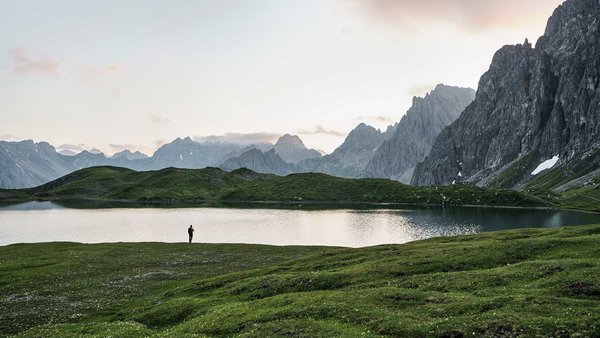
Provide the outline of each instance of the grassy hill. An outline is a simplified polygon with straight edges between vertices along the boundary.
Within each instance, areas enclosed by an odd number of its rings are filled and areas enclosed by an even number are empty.
[[[360,249],[305,247],[273,247],[250,245],[127,243],[86,245],[70,243],[26,244],[0,247],[0,335],[18,334],[25,337],[98,335],[127,336],[240,336],[244,337],[419,336],[459,337],[464,336],[597,336],[600,332],[600,225],[549,229],[529,229],[433,239],[401,245],[389,245]]]
[[[541,173],[533,180],[529,183],[524,191],[528,194],[537,196],[553,204],[568,208],[600,212],[600,173],[596,170],[584,175],[588,171],[584,170],[577,171],[573,168],[560,167],[551,169]],[[565,187],[568,182],[573,185]]]
[[[266,174],[260,174],[244,169],[226,172],[216,168],[194,169],[180,169],[170,168],[157,171],[139,172],[127,169],[114,167],[95,167],[78,171],[36,188],[0,191],[0,198],[9,199],[42,199],[55,200],[84,199],[107,200],[120,200],[144,202],[184,202],[219,201],[328,202],[393,203],[403,203],[423,205],[491,205],[514,206],[545,206],[550,205],[541,199],[510,190],[488,190],[469,185],[459,185],[444,187],[414,187],[405,185],[398,182],[384,179],[344,179],[316,173],[294,174],[284,177]]]

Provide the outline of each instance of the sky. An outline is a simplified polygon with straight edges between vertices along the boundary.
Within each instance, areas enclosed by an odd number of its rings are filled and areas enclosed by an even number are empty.
[[[410,106],[413,96],[423,96],[439,83],[476,89],[479,78],[488,68],[494,52],[504,45],[522,43],[526,37],[533,42],[542,35],[548,18],[562,0],[194,0],[139,0],[65,1],[0,0],[0,139],[46,141],[62,149],[98,149],[109,154],[126,149],[151,153],[159,146],[176,138],[189,136],[199,140],[233,140],[241,142],[274,142],[278,136],[287,133],[299,135],[307,146],[329,152],[341,144],[349,131],[362,122],[381,128],[398,121]]]

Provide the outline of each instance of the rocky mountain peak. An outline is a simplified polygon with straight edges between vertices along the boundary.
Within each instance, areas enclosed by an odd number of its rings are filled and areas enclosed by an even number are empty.
[[[172,141],[171,144],[178,144],[182,145],[185,144],[190,144],[197,143],[192,138],[188,136],[189,137],[181,138],[179,137]]]
[[[555,10],[548,22],[545,35],[538,39],[535,49],[531,47],[527,39],[524,44],[502,47],[495,54],[489,69],[480,79],[478,92],[474,101],[456,121],[442,132],[435,142],[429,156],[416,168],[412,183],[422,185],[436,185],[464,181],[474,182],[483,186],[497,184],[508,187],[516,186],[531,178],[531,171],[543,160],[559,154],[562,162],[578,159],[584,154],[600,148],[600,121],[597,116],[600,106],[600,0],[568,0]],[[502,182],[498,181],[502,172],[511,173],[503,176]]]
[[[264,152],[257,148],[252,148],[240,154],[240,156],[233,158],[227,160],[219,166],[222,170],[231,171],[242,168],[246,168],[259,173],[272,173],[280,175],[286,175],[293,172],[293,166],[282,159],[277,153],[274,148]]]
[[[274,151],[285,161],[294,164],[307,159],[318,158],[322,156],[318,151],[311,149],[307,148],[299,137],[295,135],[286,134],[280,137],[276,143],[273,147]]]
[[[473,100],[475,96],[475,90],[468,88],[463,88],[439,84],[422,98],[416,96],[413,100],[413,104],[395,128],[394,134],[379,147],[366,168],[367,175],[371,177],[396,179],[404,183],[409,183],[415,166],[427,156],[435,139],[444,128],[457,119],[461,113]]]
[[[395,129],[394,125],[388,127],[385,133],[375,128],[364,123],[359,123],[348,135],[342,144],[329,155],[314,159],[303,161],[297,165],[300,172],[320,172],[341,177],[349,177],[353,178],[360,177],[364,177],[364,169],[372,157],[376,149],[392,134]]]
[[[307,149],[306,147],[300,138],[296,135],[285,134],[279,138],[275,145],[275,147],[286,147],[300,149]]]
[[[355,127],[348,135],[344,143],[346,146],[350,145],[355,145],[359,143],[362,143],[361,140],[366,139],[370,140],[379,139],[382,135],[381,131],[371,126],[364,123],[361,123]]]

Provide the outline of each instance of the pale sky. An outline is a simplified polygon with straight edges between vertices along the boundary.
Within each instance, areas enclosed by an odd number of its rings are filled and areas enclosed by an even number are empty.
[[[272,141],[283,133],[298,134],[308,146],[329,152],[336,148],[352,128],[362,122],[381,128],[398,121],[409,107],[413,96],[422,96],[438,83],[476,88],[479,77],[488,69],[493,53],[503,45],[521,43],[527,38],[534,43],[543,32],[547,19],[562,0],[228,0],[164,1],[150,0],[54,1],[0,0],[0,139],[11,140],[29,139],[89,149],[96,148],[111,154],[124,148],[152,153],[156,146],[175,138],[189,136],[197,138],[225,135],[229,138]]]

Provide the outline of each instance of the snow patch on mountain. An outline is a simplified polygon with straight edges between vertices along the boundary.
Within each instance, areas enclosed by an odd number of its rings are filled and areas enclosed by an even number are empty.
[[[535,176],[536,175],[543,171],[551,168],[555,166],[559,159],[559,155],[557,155],[541,163],[531,174]]]

